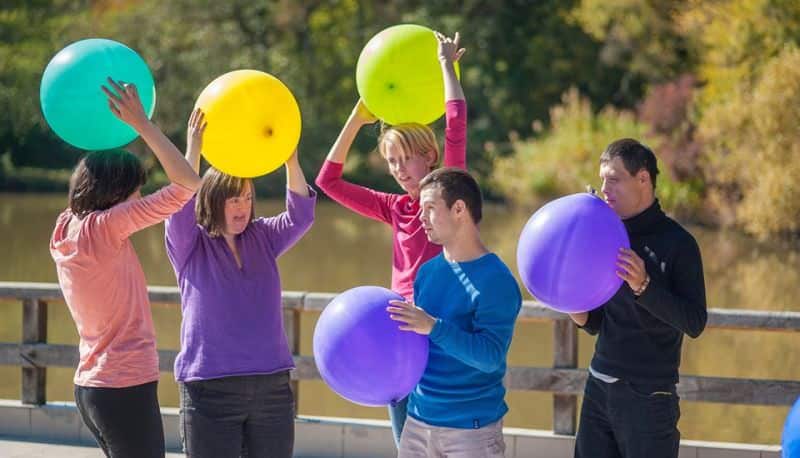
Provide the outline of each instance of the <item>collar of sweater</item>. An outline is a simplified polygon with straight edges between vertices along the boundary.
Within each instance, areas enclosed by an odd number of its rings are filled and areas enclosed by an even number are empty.
[[[652,232],[656,226],[666,218],[666,216],[660,206],[658,199],[655,199],[652,205],[637,215],[624,220],[623,221],[630,238]]]

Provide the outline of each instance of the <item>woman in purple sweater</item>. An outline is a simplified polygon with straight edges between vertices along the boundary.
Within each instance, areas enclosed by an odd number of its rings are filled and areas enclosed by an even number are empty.
[[[198,194],[166,222],[166,242],[168,255],[177,276],[182,304],[181,348],[175,362],[174,373],[180,387],[180,419],[184,452],[191,457],[238,457],[244,451],[248,457],[292,457],[295,408],[289,373],[294,366],[285,335],[282,317],[280,280],[276,259],[296,243],[308,230],[313,223],[316,195],[307,185],[295,153],[286,163],[287,181],[286,211],[274,217],[255,218],[252,180],[229,176],[212,168],[205,173]],[[188,148],[187,159],[196,171],[200,168],[198,148]],[[202,142],[201,129],[188,142]]]

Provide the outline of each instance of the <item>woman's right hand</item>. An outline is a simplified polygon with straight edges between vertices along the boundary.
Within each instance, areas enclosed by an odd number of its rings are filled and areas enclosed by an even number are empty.
[[[109,108],[116,117],[132,127],[137,133],[141,133],[142,128],[150,121],[145,113],[137,88],[133,83],[125,83],[121,81],[115,81],[110,77],[108,77],[108,84],[117,92],[113,92],[103,85],[101,87],[108,99]]]
[[[364,103],[363,99],[359,99],[353,110],[351,114],[351,118],[355,120],[361,124],[371,124],[377,122],[377,117],[371,113]]]

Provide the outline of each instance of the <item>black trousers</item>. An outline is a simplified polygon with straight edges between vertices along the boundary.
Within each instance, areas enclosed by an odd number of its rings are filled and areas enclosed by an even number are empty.
[[[157,396],[157,381],[141,385],[122,388],[101,388],[76,386],[74,391],[76,404],[83,421],[107,457],[118,458],[150,458],[163,458],[165,454],[164,431]]]
[[[186,455],[191,458],[235,458],[241,456],[250,457],[291,458],[293,450],[295,405],[288,370],[277,374],[246,376],[236,376],[190,382],[180,383],[181,406],[180,410],[181,434]]]
[[[674,384],[634,384],[623,380],[609,384],[589,375],[586,385],[576,443],[574,458],[678,458],[680,435],[677,425],[680,416],[679,399]]]

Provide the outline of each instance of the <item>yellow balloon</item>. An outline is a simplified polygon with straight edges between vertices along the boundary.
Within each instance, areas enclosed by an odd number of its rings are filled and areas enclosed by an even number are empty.
[[[218,77],[207,86],[199,96],[195,106],[204,110],[207,125],[203,138],[203,155],[212,166],[225,173],[239,177],[255,177],[269,173],[284,164],[294,151],[299,141],[301,129],[301,118],[298,105],[290,90],[277,78],[264,72],[253,70],[236,70]]]

